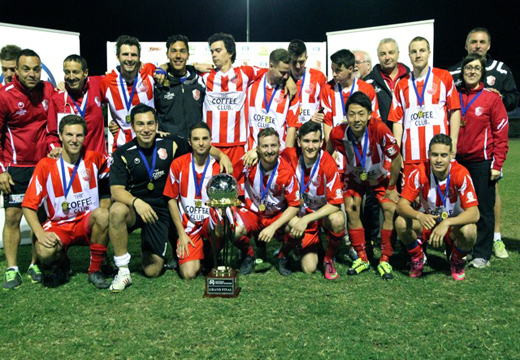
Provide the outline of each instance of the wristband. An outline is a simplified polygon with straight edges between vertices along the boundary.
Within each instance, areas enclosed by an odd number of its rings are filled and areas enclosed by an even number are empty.
[[[159,67],[157,67],[154,72],[158,74],[167,75],[167,73],[163,68]]]
[[[390,190],[391,191],[396,189],[396,185],[392,185],[394,186],[388,186],[387,190]]]
[[[135,205],[134,205],[136,200],[138,199],[136,196],[132,202],[132,207],[135,211]]]

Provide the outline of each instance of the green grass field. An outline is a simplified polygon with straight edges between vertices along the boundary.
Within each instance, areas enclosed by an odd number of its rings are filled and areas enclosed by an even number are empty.
[[[396,271],[394,281],[383,282],[373,269],[356,277],[347,276],[348,262],[338,264],[340,278],[333,282],[326,281],[321,273],[308,276],[298,272],[287,278],[282,278],[270,264],[264,263],[251,275],[240,278],[242,291],[238,299],[203,299],[204,278],[184,282],[173,270],[156,279],[146,279],[139,271],[139,240],[133,235],[131,248],[134,285],[119,295],[99,290],[87,283],[88,248],[72,248],[70,253],[75,274],[69,283],[56,289],[49,289],[29,283],[25,274],[30,258],[30,248],[24,245],[19,258],[25,282],[18,291],[0,291],[0,359],[84,358],[93,359],[127,358],[132,359],[172,358],[205,359],[323,359],[385,358],[394,359],[444,358],[505,359],[520,358],[520,291],[518,279],[520,274],[520,225],[517,217],[518,183],[520,176],[520,140],[511,140],[509,155],[505,168],[505,177],[500,184],[503,206],[502,234],[510,255],[508,260],[492,259],[492,267],[481,270],[467,269],[467,279],[461,283],[451,280],[448,265],[440,251],[429,250],[429,265],[423,278],[415,279],[408,278],[404,258],[396,252],[391,261]],[[6,265],[4,254],[0,249],[0,269],[4,272]]]

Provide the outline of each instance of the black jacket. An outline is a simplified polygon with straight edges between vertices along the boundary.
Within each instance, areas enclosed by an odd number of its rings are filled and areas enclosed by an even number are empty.
[[[392,129],[394,123],[388,122],[388,116],[392,103],[392,92],[386,84],[380,72],[380,65],[378,64],[373,67],[371,72],[362,80],[370,84],[374,87],[378,101],[380,114],[383,121],[387,124],[390,129]],[[411,71],[406,65],[402,64],[406,70],[406,74],[401,76],[399,79],[407,75]]]
[[[497,89],[501,93],[503,102],[507,111],[513,111],[518,105],[520,94],[517,89],[512,72],[503,62],[492,59],[488,53],[486,56],[486,78],[480,80],[484,83],[485,87]],[[463,81],[461,71],[461,62],[460,62],[448,68],[454,79],[456,87],[459,92]]]
[[[160,131],[165,131],[183,138],[188,139],[189,131],[190,127],[194,124],[202,121],[202,110],[205,93],[205,84],[193,66],[187,66],[188,73],[188,77],[184,79],[172,75],[169,71],[162,85],[156,83],[154,90],[155,105]]]

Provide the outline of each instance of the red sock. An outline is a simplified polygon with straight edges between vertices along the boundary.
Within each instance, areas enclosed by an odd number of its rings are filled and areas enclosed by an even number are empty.
[[[423,251],[422,247],[416,240],[415,242],[409,245],[406,245],[408,253],[409,253],[412,259],[422,259],[424,255],[423,256]]]
[[[382,229],[381,232],[381,255],[380,262],[384,261],[388,262],[393,253],[392,241],[392,237],[393,231],[391,230]]]
[[[106,245],[96,244],[90,244],[90,265],[88,271],[89,275],[97,271],[100,271],[101,265],[104,259],[105,254],[107,250],[107,246]]]
[[[366,252],[366,248],[365,235],[364,228],[357,228],[359,229],[354,229],[348,230],[348,234],[351,241],[352,245],[357,253],[359,258],[364,261],[367,262],[368,260]]]
[[[343,232],[337,233],[336,233],[332,231],[327,231],[327,240],[328,238],[327,246],[326,255],[325,253],[324,261],[329,261],[333,260],[341,244],[342,239],[343,239],[345,234],[345,230],[341,231]]]
[[[288,234],[285,234],[284,237],[282,246],[279,252],[277,258],[281,258],[288,255],[296,246],[298,244],[299,240],[296,239]]]
[[[235,241],[235,246],[240,249],[243,255],[248,255],[253,257],[254,255],[254,251],[252,247],[250,245],[250,238],[247,236],[242,236],[241,238]]]
[[[469,253],[469,251],[464,250],[453,244],[452,251],[452,259],[455,260],[460,260]]]

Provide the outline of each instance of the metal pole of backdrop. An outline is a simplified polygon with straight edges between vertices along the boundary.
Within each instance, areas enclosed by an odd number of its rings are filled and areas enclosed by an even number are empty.
[[[246,37],[246,41],[249,42],[250,42],[250,0],[246,0],[247,6],[247,24]]]

